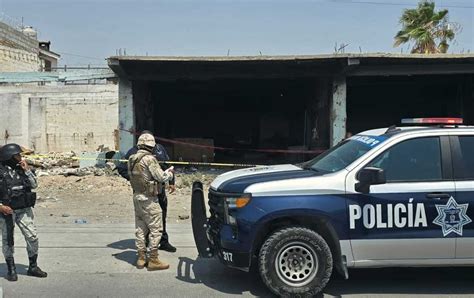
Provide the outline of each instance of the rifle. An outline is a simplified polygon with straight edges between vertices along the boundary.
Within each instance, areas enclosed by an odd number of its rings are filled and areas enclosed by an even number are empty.
[[[14,245],[14,228],[13,215],[11,214],[9,215],[1,215],[4,217],[6,226],[7,241],[7,245],[10,247],[13,247]]]

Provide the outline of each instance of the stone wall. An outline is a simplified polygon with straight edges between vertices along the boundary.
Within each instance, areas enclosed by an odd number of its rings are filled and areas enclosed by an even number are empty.
[[[28,52],[24,50],[16,49],[0,45],[0,72],[32,72],[40,70],[41,63],[38,55],[34,53]]]
[[[41,66],[39,56],[39,48],[38,41],[25,35],[21,32],[11,27],[4,23],[0,22],[0,72],[31,71],[39,71]]]

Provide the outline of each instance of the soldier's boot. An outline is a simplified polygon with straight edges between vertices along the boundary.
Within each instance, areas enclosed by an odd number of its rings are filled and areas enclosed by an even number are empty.
[[[47,277],[47,273],[41,270],[37,265],[37,259],[38,255],[35,255],[29,258],[29,266],[27,271],[27,275],[36,277],[43,278]]]
[[[162,270],[168,269],[170,267],[169,264],[167,264],[159,260],[158,255],[158,250],[156,249],[150,251],[150,256],[148,262],[147,270],[149,271]]]
[[[18,279],[15,263],[13,257],[8,257],[10,258],[6,258],[6,262],[8,270],[6,278],[9,281],[17,281]]]
[[[143,269],[145,267],[146,263],[146,250],[139,250],[138,253],[138,258],[136,263],[136,267],[139,269]]]

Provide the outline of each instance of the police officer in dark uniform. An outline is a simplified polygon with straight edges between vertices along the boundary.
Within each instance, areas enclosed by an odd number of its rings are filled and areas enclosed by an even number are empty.
[[[14,223],[17,224],[25,238],[29,260],[28,275],[42,278],[47,277],[47,273],[43,271],[37,266],[38,250],[38,238],[35,225],[33,220],[34,216],[32,208],[35,204],[36,200],[36,194],[31,191],[37,187],[36,177],[26,162],[22,158],[20,154],[22,150],[20,146],[16,144],[8,144],[0,148],[0,226],[2,233],[2,246],[3,252],[8,268],[7,279],[10,281],[17,281],[17,276],[14,258]]]
[[[166,194],[166,189],[165,184],[161,184],[161,189],[158,196],[158,200],[162,211],[163,231],[159,247],[160,250],[164,250],[170,252],[176,252],[176,248],[169,243],[169,237],[166,231],[166,222],[167,210],[168,202]],[[165,148],[161,144],[156,143],[152,153],[157,159],[157,160],[161,162],[171,160]],[[118,167],[118,171],[121,176],[126,179],[130,180],[128,173],[128,168],[126,163],[120,163]],[[124,159],[128,160],[132,155],[137,153],[139,147],[135,146],[129,150],[123,158]],[[175,177],[173,176],[172,180],[169,180],[170,194],[175,191]],[[171,166],[165,163],[160,163],[163,170],[167,169]],[[141,134],[153,134],[149,131],[144,130]]]

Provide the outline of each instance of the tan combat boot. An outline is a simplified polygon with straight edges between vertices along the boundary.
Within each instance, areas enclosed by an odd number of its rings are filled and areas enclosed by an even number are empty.
[[[144,250],[139,250],[138,253],[138,258],[136,263],[136,267],[139,269],[143,269],[145,267],[146,263],[146,251]]]
[[[148,265],[147,267],[148,271],[160,270],[164,270],[169,268],[169,264],[162,262],[158,259],[158,250],[156,249],[150,251],[150,255]]]

